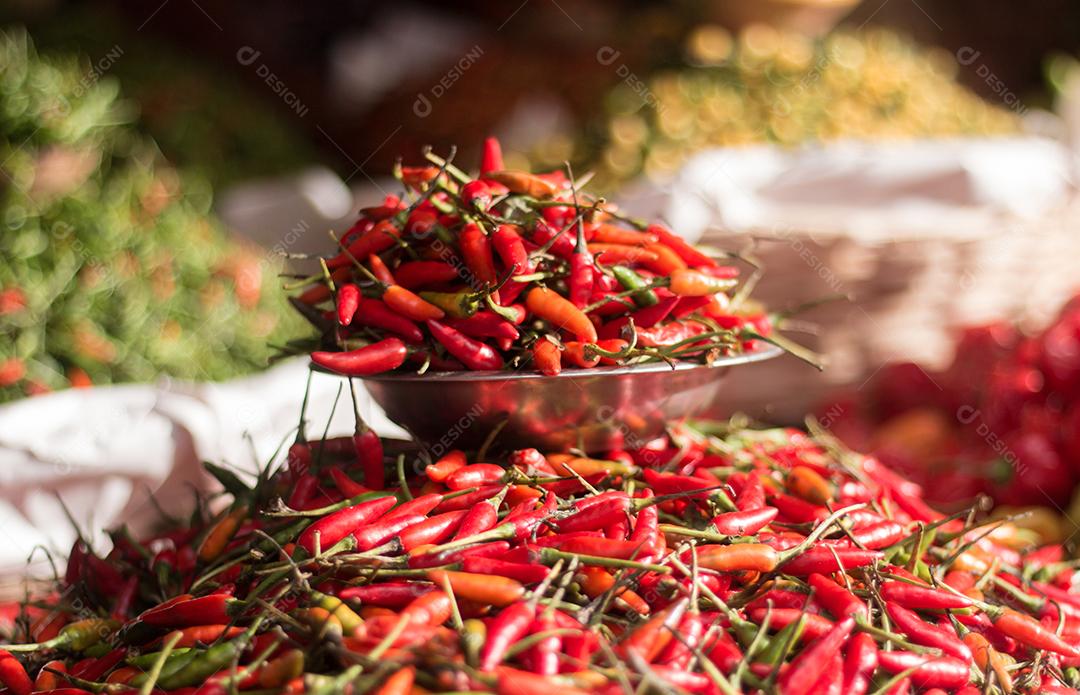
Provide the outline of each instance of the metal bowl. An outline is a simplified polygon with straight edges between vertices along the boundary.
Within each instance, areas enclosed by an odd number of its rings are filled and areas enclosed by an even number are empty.
[[[553,451],[575,446],[589,452],[637,446],[661,434],[667,422],[696,415],[713,405],[725,376],[732,367],[775,358],[782,351],[768,344],[755,351],[718,359],[710,366],[691,363],[662,363],[566,370],[553,378],[532,372],[439,372],[423,374],[383,374],[363,378],[368,391],[392,421],[402,425],[439,454],[453,448],[477,448],[494,428],[506,421],[497,441],[504,447],[530,446]]]

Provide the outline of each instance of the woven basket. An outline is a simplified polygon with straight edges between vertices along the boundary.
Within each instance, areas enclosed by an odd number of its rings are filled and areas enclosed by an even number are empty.
[[[771,308],[783,308],[803,299],[842,293],[852,297],[816,308],[799,317],[820,326],[819,335],[791,335],[827,357],[828,367],[821,373],[790,356],[732,373],[722,405],[724,411],[738,410],[777,422],[798,422],[840,386],[860,388],[888,361],[914,360],[932,369],[944,367],[951,361],[956,331],[959,326],[1004,319],[1031,328],[1046,324],[1080,286],[1080,199],[1074,198],[1033,221],[1003,216],[978,239],[921,238],[875,243],[857,240],[847,233],[744,231],[737,233],[710,231],[702,243],[729,249],[745,248],[749,237],[756,238],[755,253],[767,270],[755,294]]]

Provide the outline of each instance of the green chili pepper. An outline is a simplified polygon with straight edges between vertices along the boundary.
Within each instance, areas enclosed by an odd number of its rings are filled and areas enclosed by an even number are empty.
[[[487,631],[486,626],[483,622],[477,619],[470,619],[463,622],[462,643],[465,652],[466,662],[474,668],[477,668],[479,664],[480,653],[486,641],[486,635]]]
[[[425,291],[420,293],[421,298],[443,310],[449,316],[456,318],[467,318],[475,314],[480,308],[480,295],[472,292],[443,292]]]
[[[789,624],[775,634],[769,641],[767,645],[758,655],[757,661],[774,665],[778,663],[784,657],[789,645],[794,644],[801,636],[805,629],[806,619],[804,614],[797,620]]]
[[[168,675],[162,674],[157,684],[161,689],[168,690],[202,684],[212,675],[229,666],[233,661],[239,657],[250,641],[254,632],[250,629],[235,639],[215,645],[194,657],[190,662]]]
[[[158,651],[156,652],[151,652],[129,657],[126,660],[128,664],[136,668],[145,670],[151,668],[162,652]],[[182,656],[190,654],[194,649],[185,647],[172,650],[169,660]]]
[[[637,306],[642,307],[655,306],[659,301],[655,292],[648,288],[649,283],[632,269],[624,266],[613,266],[611,269],[617,281],[622,285],[625,290],[640,290],[632,293],[631,298]]]

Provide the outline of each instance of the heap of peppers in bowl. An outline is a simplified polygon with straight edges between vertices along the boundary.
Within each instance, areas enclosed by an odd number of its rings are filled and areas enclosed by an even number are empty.
[[[621,215],[616,206],[582,191],[588,177],[575,181],[570,170],[538,174],[504,169],[499,143],[489,137],[476,178],[429,151],[425,165],[394,168],[404,193],[387,196],[382,205],[363,209],[359,220],[338,240],[334,255],[320,259],[320,272],[300,277],[295,286],[305,288],[291,303],[321,331],[321,345],[310,356],[315,365],[348,376],[365,376],[402,368],[417,371],[532,369],[551,376],[566,368],[588,368],[663,360],[708,362],[715,357],[754,349],[756,340],[777,340],[769,316],[747,298],[751,281],[739,288],[739,267],[725,265],[660,224],[646,224]]]
[[[226,490],[186,521],[172,520],[153,536],[137,539],[123,528],[111,532],[113,548],[101,555],[79,540],[52,592],[0,608],[10,643],[0,646],[0,683],[11,695],[350,693],[496,692],[505,695],[656,692],[671,693],[889,694],[1079,693],[1080,594],[1074,560],[1006,520],[984,520],[975,509],[944,516],[924,503],[921,490],[873,458],[853,453],[822,432],[744,429],[728,423],[686,423],[636,448],[586,456],[580,452],[497,451],[498,440],[476,452],[450,450],[437,455],[407,443],[381,440],[358,422],[357,435],[309,441],[300,435],[277,466],[269,465],[253,479],[207,464]]]

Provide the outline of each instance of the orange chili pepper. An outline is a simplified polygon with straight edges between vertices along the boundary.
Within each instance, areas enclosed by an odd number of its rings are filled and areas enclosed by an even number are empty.
[[[389,285],[395,284],[395,279],[392,273],[383,260],[376,254],[370,254],[368,257],[368,264],[373,275],[382,282]]]
[[[687,297],[710,296],[728,290],[737,284],[735,280],[717,278],[698,271],[684,268],[678,268],[671,273],[669,288],[672,293],[679,296]]]
[[[111,672],[105,679],[105,683],[127,684],[140,673],[144,673],[144,670],[131,666],[123,666]],[[35,688],[40,690],[41,688]]]
[[[248,509],[244,504],[225,515],[218,521],[203,540],[198,549],[198,558],[204,562],[209,562],[217,558],[224,550],[233,537],[240,525],[248,514]]]
[[[644,248],[656,254],[658,258],[656,262],[648,262],[642,261],[643,265],[656,272],[663,275],[671,275],[674,271],[687,268],[687,264],[673,249],[663,244],[650,244]]]
[[[741,543],[728,545],[703,545],[698,548],[698,564],[702,567],[719,571],[731,571],[748,570],[762,572],[769,572],[776,568],[779,562],[779,555],[775,549],[768,545],[756,543]]]
[[[390,676],[378,689],[374,691],[374,695],[406,695],[411,692],[414,684],[416,670],[415,666],[410,665],[397,671]]]
[[[35,679],[33,685],[34,691],[43,691],[56,689],[61,687],[66,681],[61,676],[53,672],[67,673],[67,668],[65,662],[61,660],[53,660],[44,664]]]
[[[672,609],[668,608],[656,614],[647,621],[634,629],[618,646],[617,653],[625,655],[635,651],[647,663],[651,663],[673,639],[674,632],[667,627],[668,620],[672,617]]]
[[[413,600],[400,613],[409,617],[411,623],[415,625],[436,626],[441,625],[451,616],[451,599],[442,589],[424,594]]]
[[[596,366],[600,362],[600,357],[597,353],[586,352],[586,343],[582,343],[577,341],[568,341],[564,343],[565,349],[562,354],[562,359],[573,365],[582,368],[591,368]]]
[[[416,294],[398,285],[390,285],[385,291],[382,298],[384,303],[391,308],[410,319],[416,321],[438,320],[445,316],[445,312],[438,307],[428,302]]]
[[[1011,693],[1013,689],[1012,679],[1002,655],[994,649],[984,636],[976,632],[971,631],[963,637],[963,641],[971,650],[974,660],[980,671],[985,672],[989,666],[997,678],[997,685],[1007,694]]]
[[[259,670],[257,679],[260,687],[265,688],[277,688],[302,675],[305,663],[305,653],[299,649],[292,649],[264,664]]]
[[[175,648],[191,647],[199,643],[210,644],[218,640],[224,635],[231,638],[243,632],[243,628],[221,624],[214,624],[210,625],[192,626],[172,632],[180,636]]]
[[[596,328],[587,316],[571,302],[563,297],[553,290],[545,287],[536,287],[529,292],[526,298],[526,308],[533,314],[560,329],[564,329],[576,336],[579,341],[590,343],[595,343],[597,339]]]
[[[442,588],[444,580],[448,581],[456,597],[498,607],[504,607],[519,599],[525,591],[524,586],[519,582],[509,578],[456,571],[432,570],[427,573],[428,579]]]
[[[579,574],[581,590],[590,598],[594,599],[608,591],[615,585],[615,577],[603,567],[587,566],[580,570]],[[628,587],[624,587],[616,591],[614,596],[616,604],[629,609],[641,615],[649,615],[651,611],[649,604],[638,594]]]
[[[556,676],[544,676],[503,666],[497,669],[498,675],[496,690],[497,695],[550,695],[555,692],[564,695],[586,695],[587,691],[570,685],[566,680]]]
[[[584,477],[596,474],[631,475],[637,470],[635,466],[624,462],[578,457],[571,457],[556,461],[549,456],[548,460],[559,475],[566,475],[571,470]]]
[[[551,341],[544,338],[540,338],[534,343],[532,351],[534,365],[539,372],[547,376],[554,376],[560,373],[562,369],[560,351],[559,347]]]
[[[593,255],[598,263],[610,264],[629,263],[654,264],[659,262],[660,258],[658,254],[642,246],[632,246],[623,244],[605,243],[590,243],[586,246]]]
[[[786,487],[794,495],[819,506],[826,506],[834,497],[829,483],[821,475],[811,468],[806,466],[795,466],[788,473],[785,480]]]
[[[467,462],[465,452],[458,450],[451,450],[441,458],[433,464],[426,466],[425,470],[425,474],[431,481],[438,482],[443,482],[455,471],[465,466]]]
[[[483,179],[497,182],[506,187],[510,192],[537,198],[549,198],[558,191],[558,187],[553,183],[539,176],[526,172],[514,170],[505,170],[486,173]]]
[[[659,242],[659,237],[655,234],[625,228],[610,224],[599,224],[593,230],[592,241],[599,243],[604,243],[637,246],[651,244]]]

